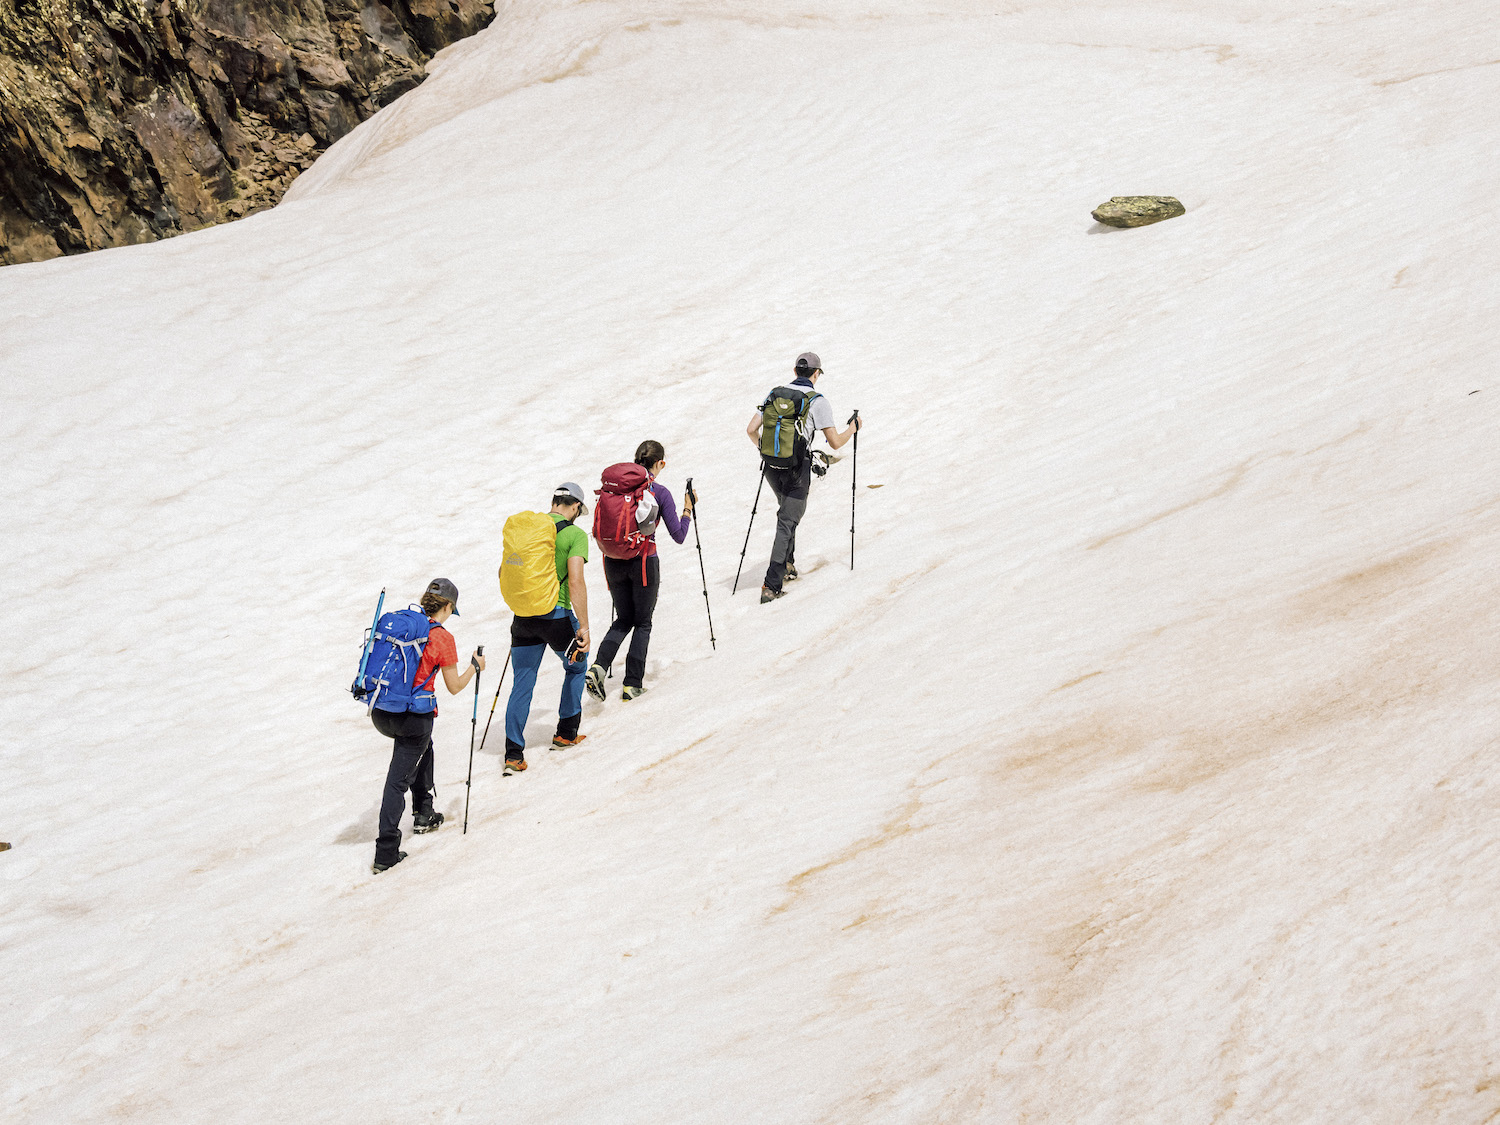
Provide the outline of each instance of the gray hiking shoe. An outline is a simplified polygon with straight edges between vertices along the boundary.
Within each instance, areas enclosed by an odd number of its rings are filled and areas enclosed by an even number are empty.
[[[606,692],[604,684],[605,674],[603,668],[595,662],[588,670],[585,675],[585,687],[590,696],[601,702],[606,699]]]
[[[621,698],[624,701],[630,701],[645,693],[648,690],[644,687],[627,686],[622,689]]]
[[[408,852],[400,851],[395,859],[389,863],[382,864],[378,861],[372,864],[372,874],[378,874],[384,872],[407,858]]]
[[[799,576],[797,568],[793,564],[788,564],[785,571],[784,577],[784,581],[788,582],[797,580]]]
[[[773,590],[767,586],[763,586],[761,591],[760,600],[760,604],[765,604],[780,598],[784,596],[784,591],[780,590]]]

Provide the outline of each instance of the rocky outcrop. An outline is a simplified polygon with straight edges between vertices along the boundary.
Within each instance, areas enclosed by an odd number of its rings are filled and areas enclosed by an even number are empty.
[[[1115,227],[1139,227],[1186,214],[1182,202],[1172,197],[1140,196],[1113,197],[1092,212],[1092,217],[1099,223]]]
[[[272,207],[320,151],[424,79],[426,62],[441,48],[486,26],[493,17],[493,0],[0,0],[0,265],[158,239]]]

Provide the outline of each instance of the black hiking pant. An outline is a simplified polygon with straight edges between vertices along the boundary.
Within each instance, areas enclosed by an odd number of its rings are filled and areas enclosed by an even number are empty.
[[[798,469],[763,468],[763,476],[778,501],[776,532],[770,560],[764,583],[771,590],[779,592],[782,588],[787,567],[794,565],[796,529],[805,512],[811,479],[811,460]]]
[[[642,582],[642,560],[604,558],[606,582],[614,605],[615,619],[596,652],[595,662],[608,671],[627,634],[632,634],[626,661],[623,686],[643,687],[643,679],[652,626],[652,620],[659,593],[659,558],[653,554],[645,560],[645,583]]]
[[[405,793],[411,789],[413,813],[430,810],[432,805],[434,776],[432,731],[436,713],[419,714],[386,712],[377,708],[371,712],[372,723],[381,734],[394,740],[393,753],[384,788],[374,862],[383,865],[394,864],[397,860],[401,838],[399,824],[405,808]]]

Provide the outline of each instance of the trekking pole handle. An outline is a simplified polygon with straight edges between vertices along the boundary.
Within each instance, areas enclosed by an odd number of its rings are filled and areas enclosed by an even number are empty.
[[[483,657],[484,653],[484,647],[482,644],[477,646],[475,657],[471,657],[471,666],[477,671],[480,669],[477,661],[477,657]]]
[[[856,409],[852,414],[846,425],[854,425],[859,419],[859,411]]]

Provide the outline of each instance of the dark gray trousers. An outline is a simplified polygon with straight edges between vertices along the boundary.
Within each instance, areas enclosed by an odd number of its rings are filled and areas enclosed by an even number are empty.
[[[775,592],[782,589],[786,568],[795,562],[795,542],[797,526],[805,513],[811,476],[810,463],[799,472],[795,470],[767,468],[763,470],[764,478],[778,501],[776,532],[769,564],[764,585]]]

